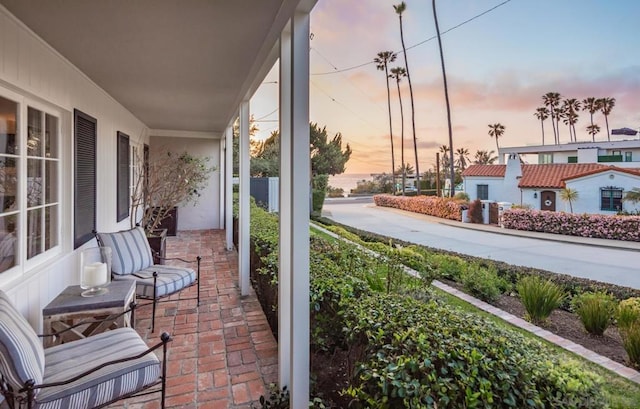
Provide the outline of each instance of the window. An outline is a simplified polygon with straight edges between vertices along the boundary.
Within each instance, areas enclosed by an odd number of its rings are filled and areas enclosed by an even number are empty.
[[[552,164],[553,162],[553,154],[551,153],[540,153],[539,156],[539,164]]]
[[[75,159],[74,214],[74,248],[77,248],[91,239],[96,225],[96,153],[97,119],[74,109],[75,151],[74,149]]]
[[[631,151],[627,151],[626,153],[625,151],[625,157],[624,161],[627,162],[631,162],[633,161],[632,157],[632,153]]]
[[[117,220],[118,222],[123,220],[129,216],[129,201],[130,179],[129,136],[119,131],[117,134]]]
[[[488,185],[486,184],[478,184],[477,187],[477,199],[484,200],[488,200]]]
[[[60,122],[58,114],[30,103],[17,94],[13,100],[0,95],[0,273],[13,269],[59,246],[60,240],[59,226],[60,214]]]
[[[622,209],[622,205],[623,189],[611,187],[601,188],[601,210],[612,211],[619,211]]]

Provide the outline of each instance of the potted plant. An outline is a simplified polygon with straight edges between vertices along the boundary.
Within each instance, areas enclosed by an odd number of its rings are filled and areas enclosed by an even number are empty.
[[[191,204],[195,205],[202,189],[207,186],[210,175],[216,168],[209,165],[210,157],[196,157],[186,152],[178,153],[166,150],[154,157],[146,164],[141,160],[137,161],[135,184],[132,195],[131,206],[131,227],[138,225],[142,226],[146,232],[151,247],[160,257],[164,257],[164,242],[166,235],[166,229],[158,231],[162,223],[174,210],[177,206]]]

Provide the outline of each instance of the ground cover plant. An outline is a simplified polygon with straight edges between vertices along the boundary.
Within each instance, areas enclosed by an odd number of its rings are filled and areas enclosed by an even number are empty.
[[[326,404],[336,407],[427,408],[494,407],[560,407],[606,407],[606,397],[601,378],[572,360],[558,357],[557,353],[535,340],[523,339],[517,332],[496,326],[490,321],[435,299],[429,287],[434,275],[434,268],[427,262],[421,250],[407,246],[398,249],[391,243],[377,242],[373,246],[385,251],[382,257],[377,257],[349,244],[331,240],[314,233],[311,240],[311,298],[312,362],[315,396],[327,398]],[[277,263],[273,263],[273,254],[278,241],[271,238],[277,231],[277,220],[273,219],[272,232],[268,233],[264,225],[252,231],[252,240],[263,244],[254,246],[262,251],[270,249],[269,254],[261,253],[260,275],[268,278],[261,283],[269,283],[272,291],[277,291]],[[420,267],[417,278],[400,273],[403,260]],[[264,312],[271,313],[277,310],[277,305],[272,305]],[[266,294],[270,289],[264,287],[259,291]],[[337,373],[329,370],[338,367]]]

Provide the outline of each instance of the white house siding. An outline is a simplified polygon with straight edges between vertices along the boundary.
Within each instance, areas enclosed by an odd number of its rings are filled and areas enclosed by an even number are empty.
[[[197,157],[202,157],[206,156],[211,158],[209,164],[217,169],[211,174],[209,184],[206,188],[202,190],[195,206],[191,203],[178,208],[178,230],[220,229],[220,202],[218,196],[220,189],[220,142],[216,139],[205,139],[178,137],[167,137],[151,136],[150,147],[150,156],[152,160],[154,156],[166,151],[179,152],[186,152]]]
[[[610,171],[600,173],[566,181],[566,186],[579,192],[578,200],[573,205],[573,209],[574,213],[604,214],[610,215],[616,213],[611,211],[604,211],[600,210],[600,188],[609,186],[617,188],[622,188],[625,192],[630,190],[635,187],[640,187],[640,182],[639,178],[622,172]],[[628,211],[637,210],[639,206],[633,206],[631,203],[623,201],[623,209]],[[558,206],[557,210],[564,210],[565,204],[558,198]],[[569,207],[566,203],[566,211],[569,211]]]
[[[39,104],[60,112],[61,128],[61,156],[60,195],[61,213],[60,217],[61,243],[58,253],[40,259],[38,264],[31,264],[12,274],[7,272],[0,274],[0,288],[8,294],[35,328],[41,328],[41,309],[66,286],[79,283],[78,263],[79,252],[73,250],[73,192],[72,188],[73,162],[73,137],[72,120],[74,107],[96,118],[98,127],[97,158],[97,229],[105,232],[129,227],[129,220],[116,223],[116,132],[120,131],[129,135],[132,144],[148,143],[148,128],[122,106],[8,12],[0,5],[0,95],[11,93],[20,95],[23,99],[21,103]]]
[[[498,201],[502,200],[504,184],[503,178],[491,177],[465,177],[464,182],[464,190],[469,196],[470,200],[477,200],[477,185],[481,185],[485,184],[488,185],[488,199],[486,200]]]

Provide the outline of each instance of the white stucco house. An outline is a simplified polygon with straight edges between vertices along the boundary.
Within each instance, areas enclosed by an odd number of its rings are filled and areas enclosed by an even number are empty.
[[[310,13],[317,0],[175,1],[171,0],[49,1],[0,0],[0,220],[1,249],[10,259],[0,267],[0,286],[37,331],[42,330],[42,308],[67,286],[79,284],[79,256],[82,249],[97,245],[92,230],[109,232],[129,228],[131,215],[127,206],[127,190],[135,184],[135,172],[128,172],[139,158],[144,159],[167,147],[211,157],[216,170],[196,207],[179,214],[178,229],[226,229],[228,250],[232,248],[232,125],[240,118],[240,174],[239,285],[243,295],[249,292],[249,101],[275,63],[279,60],[279,127],[281,135],[280,220],[280,284],[279,383],[291,390],[291,408],[308,406],[309,372],[309,55]]]
[[[469,195],[471,200],[477,199],[525,205],[538,210],[569,211],[571,207],[560,199],[560,191],[566,187],[578,191],[578,199],[572,203],[573,213],[606,214],[614,214],[620,210],[633,211],[640,209],[640,206],[622,200],[624,193],[634,188],[640,187],[640,169],[600,163],[569,163],[523,164],[518,154],[510,153],[506,164],[484,165],[471,165],[462,173],[465,192]]]

